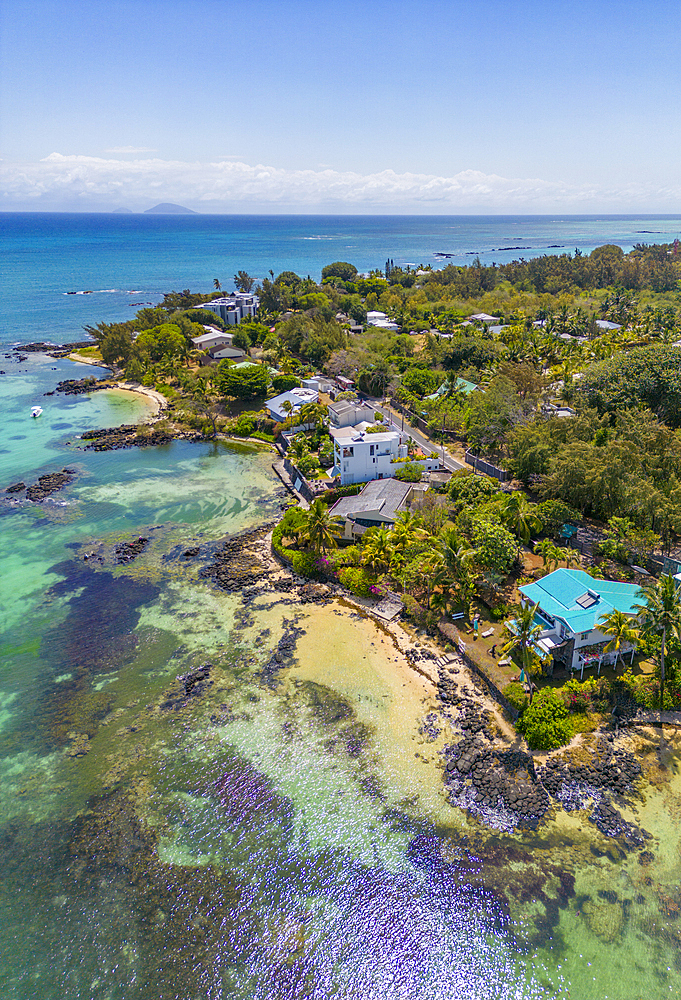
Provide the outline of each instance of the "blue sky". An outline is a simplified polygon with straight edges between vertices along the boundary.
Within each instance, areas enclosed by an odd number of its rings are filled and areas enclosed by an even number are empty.
[[[347,211],[500,212],[679,211],[681,190],[677,167],[681,142],[678,107],[681,6],[678,2],[481,1],[351,2],[180,0],[76,3],[71,0],[4,0],[1,16],[0,141],[4,209],[144,208],[161,200],[179,201],[201,211]]]

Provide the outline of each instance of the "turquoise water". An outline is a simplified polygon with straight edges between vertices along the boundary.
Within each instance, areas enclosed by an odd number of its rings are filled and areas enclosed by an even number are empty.
[[[136,420],[149,412],[142,399],[105,393],[68,400],[48,396],[44,421],[26,422],[26,404],[34,401],[22,373],[5,383],[3,444],[5,467],[21,468],[25,481],[63,466],[77,470],[74,483],[41,506],[4,500],[0,519],[2,596],[0,702],[0,839],[5,891],[0,897],[0,996],[13,1000],[103,998],[371,998],[440,1000],[534,1000],[541,997],[656,998],[678,995],[679,822],[681,795],[677,753],[671,745],[661,756],[668,775],[639,800],[634,818],[653,832],[654,866],[620,850],[577,815],[561,813],[537,834],[495,835],[444,801],[438,753],[447,732],[431,741],[420,725],[435,705],[432,692],[393,655],[390,638],[340,604],[308,607],[272,592],[248,606],[200,577],[221,535],[276,517],[282,497],[269,452],[181,442],[157,449],[97,453],[78,451],[74,429],[110,420]],[[212,685],[193,706],[173,708],[184,674],[209,661]],[[268,680],[261,670],[284,635],[295,636],[291,664]],[[113,546],[144,534],[150,544],[134,563],[115,566]],[[69,367],[33,359],[31,377],[43,391]],[[661,749],[656,743],[642,749],[657,762]]]
[[[484,263],[504,262],[545,253],[587,252],[604,243],[616,243],[628,251],[635,244],[669,242],[681,234],[681,216],[356,216],[179,216],[0,213],[0,233],[3,249],[3,293],[0,297],[0,344],[48,339],[59,342],[82,339],[82,325],[130,318],[141,304],[159,302],[164,292],[189,288],[195,291],[212,291],[214,277],[231,290],[235,271],[244,269],[257,279],[288,269],[319,279],[323,265],[338,259],[351,261],[361,270],[383,267],[388,256],[397,264],[442,266],[435,253],[452,254],[454,263],[465,264],[478,255]]]
[[[395,1000],[567,1000],[658,1000],[681,991],[681,780],[678,746],[670,734],[651,734],[635,746],[649,781],[621,807],[626,818],[652,833],[645,853],[628,850],[598,833],[582,811],[557,813],[535,833],[495,834],[447,803],[443,795],[440,750],[450,738],[447,720],[439,716],[437,737],[423,731],[424,718],[437,708],[432,691],[397,653],[389,636],[339,602],[323,607],[297,603],[283,590],[246,603],[202,577],[222,536],[278,517],[283,496],[268,451],[206,443],[101,453],[81,451],[77,434],[86,429],[146,419],[148,403],[134,394],[106,391],[78,397],[45,396],[59,379],[93,373],[83,366],[31,354],[25,361],[1,359],[0,487],[67,467],[74,482],[41,505],[0,496],[0,849],[4,890],[0,895],[0,996],[9,1000],[141,1000],[147,997],[216,1000],[364,998]],[[77,279],[89,288],[96,267],[113,264],[126,228],[100,231],[81,216],[59,237],[59,222],[33,234],[42,253],[27,254],[17,288],[43,290],[46,301],[21,313],[31,338],[78,323],[96,297],[61,295]],[[158,260],[145,236],[117,261],[119,269],[165,267],[174,287],[186,287],[171,230],[197,269],[213,222],[195,228],[149,226]],[[281,267],[344,256],[340,244],[295,254],[295,244],[322,243],[289,231],[291,255]],[[200,699],[177,705],[186,672],[211,663],[210,684]],[[127,565],[115,564],[115,546],[142,536],[149,541],[142,555]],[[282,639],[292,642],[293,656],[275,675],[265,669]],[[387,235],[411,240],[416,223],[407,220]],[[45,408],[38,421],[28,415],[36,402]],[[238,264],[222,255],[227,274]]]

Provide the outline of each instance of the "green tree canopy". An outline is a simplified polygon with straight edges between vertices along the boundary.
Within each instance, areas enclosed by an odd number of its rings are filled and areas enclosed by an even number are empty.
[[[234,283],[237,290],[245,293],[249,293],[252,291],[255,281],[245,270],[239,270],[234,276]]]
[[[134,352],[140,356],[148,356],[153,363],[159,361],[164,357],[181,357],[186,351],[187,346],[185,338],[177,325],[172,323],[164,323],[158,326],[143,331],[134,341]]]
[[[409,392],[421,398],[434,392],[443,380],[441,375],[429,368],[418,366],[414,366],[405,371],[401,381],[401,386]]]
[[[471,473],[460,475],[455,474],[450,481],[448,489],[450,499],[457,505],[457,509],[462,509],[467,506],[477,506],[482,502],[492,499],[500,490],[500,486],[496,480],[486,476],[479,476]]]
[[[475,561],[482,568],[504,575],[508,573],[516,560],[518,553],[518,544],[514,536],[502,525],[491,521],[473,518],[471,524],[470,535],[471,541],[476,551]]]
[[[517,729],[526,737],[529,748],[539,750],[551,750],[569,743],[573,735],[573,730],[568,714],[568,710],[559,694],[553,688],[545,688],[534,696],[531,704],[526,708],[517,724]]]
[[[272,382],[273,389],[278,393],[286,392],[293,388],[301,386],[301,380],[296,375],[285,373],[283,373],[273,377]]]
[[[249,365],[243,368],[230,365],[222,360],[217,367],[216,384],[222,394],[240,399],[246,399],[266,396],[269,384],[269,374],[266,367],[262,365]]]
[[[323,267],[322,272],[322,281],[330,277],[335,277],[340,278],[344,281],[353,281],[356,277],[358,273],[357,268],[353,265],[347,262],[341,261],[337,261]]]
[[[647,407],[672,427],[681,427],[681,348],[662,346],[647,346],[616,354],[587,368],[576,385],[575,396],[577,403],[597,408],[600,413],[614,413],[626,409]]]

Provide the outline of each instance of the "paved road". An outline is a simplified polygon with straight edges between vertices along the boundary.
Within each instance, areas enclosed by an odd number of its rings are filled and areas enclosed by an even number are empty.
[[[432,441],[417,429],[407,425],[405,420],[404,430],[427,454],[436,450],[442,459],[443,451],[442,446]],[[370,399],[366,402],[375,410],[382,413],[392,424],[392,429],[402,431],[402,416],[387,406],[382,406],[378,399]],[[445,447],[444,452],[444,465],[447,470],[452,471],[465,468],[463,464],[451,456]]]

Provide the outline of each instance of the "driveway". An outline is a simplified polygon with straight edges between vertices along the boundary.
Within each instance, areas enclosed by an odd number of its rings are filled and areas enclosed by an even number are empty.
[[[410,426],[405,426],[404,430],[426,454],[436,450],[442,460],[443,453],[443,447],[435,443],[417,429]],[[381,413],[387,418],[392,430],[402,431],[402,416],[391,410],[388,406],[383,407],[377,399],[366,399],[366,403],[376,411]],[[445,447],[443,464],[446,469],[452,472],[466,467],[450,455]]]

